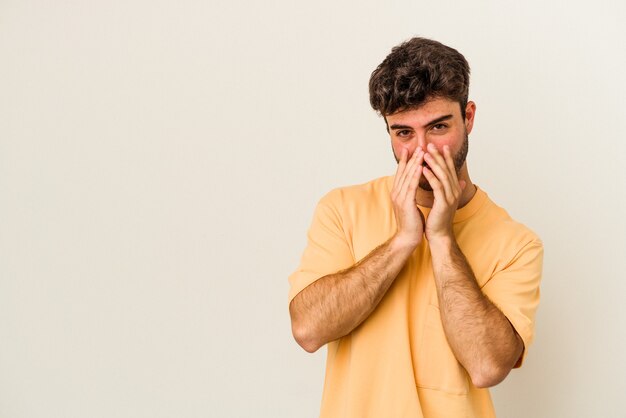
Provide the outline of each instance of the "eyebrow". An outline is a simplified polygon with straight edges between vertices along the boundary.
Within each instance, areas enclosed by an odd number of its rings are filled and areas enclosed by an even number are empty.
[[[452,114],[448,114],[437,118],[431,121],[424,125],[424,127],[428,127],[452,118],[453,116]],[[394,130],[403,129],[413,129],[411,126],[398,124],[394,124],[389,127],[389,128]]]

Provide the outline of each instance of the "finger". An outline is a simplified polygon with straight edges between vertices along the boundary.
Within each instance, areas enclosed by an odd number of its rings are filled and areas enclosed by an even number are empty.
[[[394,177],[394,183],[393,188],[391,194],[392,199],[394,199],[394,201],[397,196],[399,191],[399,185],[400,185],[406,168],[408,152],[408,149],[402,147],[400,151],[400,159],[398,163],[398,167],[396,173]]]
[[[428,149],[428,151],[431,155],[437,162],[437,164],[447,171],[449,171],[449,168],[446,160],[442,154],[439,151],[433,144],[429,144]],[[445,151],[445,147],[448,145],[444,146],[444,153]]]
[[[406,164],[406,162],[408,151],[407,149],[403,147],[400,152],[400,159],[398,163],[398,167],[396,173],[394,177],[394,186],[393,184],[394,189],[396,188],[398,184],[402,174],[404,171]]]
[[[414,153],[406,168],[400,188],[400,195],[402,198],[404,200],[411,181],[416,171],[416,169],[422,165],[423,157],[423,151],[418,147]]]
[[[428,181],[433,191],[435,199],[435,202],[445,200],[445,194],[442,183],[438,179],[432,171],[432,170],[427,167],[423,167],[423,175]]]
[[[451,153],[449,145],[445,145],[443,150],[444,152],[444,157],[448,170],[451,175],[452,182],[453,184],[457,184],[458,180],[455,163]]]
[[[431,144],[428,145],[427,150],[430,155],[436,160],[439,165],[445,166],[445,161],[443,157],[435,145],[431,143]]]
[[[423,168],[424,168],[421,163],[416,167],[415,173],[411,178],[407,192],[408,196],[412,196],[413,201],[415,202],[416,198],[416,194],[420,179],[422,175]]]
[[[454,193],[454,197],[457,201],[464,190],[467,184],[465,180],[459,180],[455,163],[449,145],[445,145],[443,149],[444,155],[445,160],[450,174],[451,185]]]
[[[454,191],[453,191],[449,176],[450,175],[448,171],[443,160],[444,166],[442,167],[439,162],[430,152],[425,155],[425,159],[430,167],[430,171],[435,175],[438,181],[442,186],[445,196],[442,196],[448,200],[448,198],[454,199]]]

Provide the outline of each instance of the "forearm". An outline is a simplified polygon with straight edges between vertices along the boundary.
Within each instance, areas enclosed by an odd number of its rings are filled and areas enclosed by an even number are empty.
[[[449,343],[456,357],[468,372],[474,384],[479,387],[487,387],[495,385],[504,379],[514,365],[523,350],[523,343],[504,314],[483,294],[468,263],[454,239],[430,242],[434,273],[443,325]]]
[[[413,251],[415,246],[407,243],[396,235],[375,249],[360,261],[349,269],[322,277],[301,291],[292,301],[289,307],[292,323],[292,331],[298,343],[308,352],[314,352],[326,343],[337,339],[350,333],[370,315],[391,285]]]

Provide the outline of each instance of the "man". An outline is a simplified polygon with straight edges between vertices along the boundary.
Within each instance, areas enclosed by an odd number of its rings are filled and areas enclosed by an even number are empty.
[[[373,108],[384,117],[398,167],[395,176],[381,177],[365,184],[333,190],[319,201],[308,236],[308,243],[298,269],[290,276],[289,308],[295,340],[307,351],[312,352],[328,344],[326,375],[321,411],[321,418],[468,417],[495,417],[488,388],[501,382],[514,367],[520,367],[533,337],[535,312],[538,304],[543,252],[542,242],[532,231],[513,220],[470,180],[466,158],[477,106],[468,100],[469,64],[459,52],[434,40],[414,38],[394,48],[370,78],[370,100]]]

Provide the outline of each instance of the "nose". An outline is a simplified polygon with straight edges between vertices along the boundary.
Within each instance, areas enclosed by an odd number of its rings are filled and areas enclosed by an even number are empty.
[[[427,151],[427,146],[429,143],[425,135],[416,135],[413,142],[412,147],[411,155],[415,152],[419,146],[423,151]]]
[[[410,140],[401,143],[397,143],[397,148],[394,147],[396,154],[399,158],[400,153],[403,148],[407,150],[407,158],[411,158],[419,147],[426,153],[428,144],[433,141],[424,134],[414,134]]]
[[[426,135],[417,135],[416,140],[417,144],[415,148],[420,147],[425,151],[427,150],[428,141],[426,137]]]

